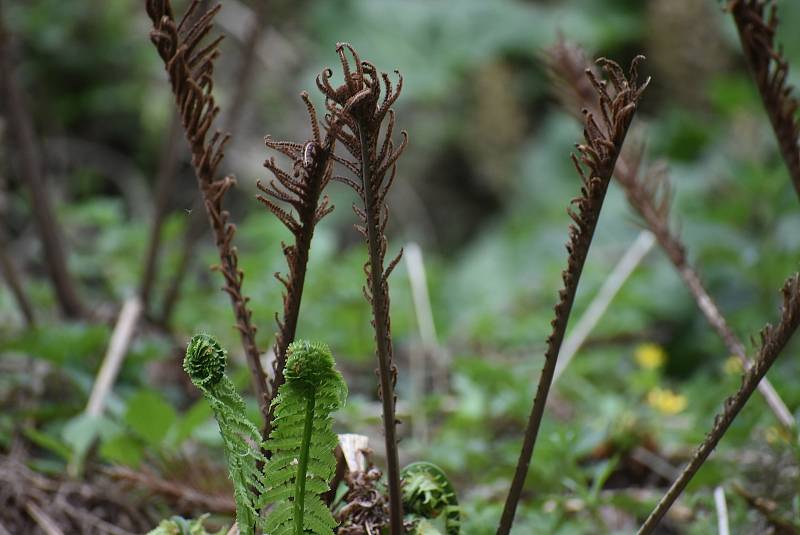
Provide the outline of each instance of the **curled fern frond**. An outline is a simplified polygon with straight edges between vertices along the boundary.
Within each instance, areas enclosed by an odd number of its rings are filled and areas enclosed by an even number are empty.
[[[337,140],[350,155],[334,154],[334,159],[351,172],[355,179],[339,175],[333,178],[350,186],[357,194],[360,202],[352,207],[360,223],[355,226],[367,243],[369,257],[364,267],[367,279],[363,292],[372,308],[379,373],[386,451],[392,535],[400,534],[402,519],[399,466],[397,449],[394,387],[396,382],[397,370],[393,360],[389,307],[388,277],[399,262],[402,252],[386,263],[387,241],[385,232],[388,221],[387,196],[396,175],[396,162],[407,145],[407,132],[401,131],[401,143],[396,146],[392,138],[395,124],[395,114],[392,108],[402,89],[402,77],[397,70],[398,81],[394,86],[388,74],[379,72],[372,63],[363,60],[348,43],[338,43],[337,48],[344,80],[337,88],[331,84],[332,70],[327,68],[317,79],[317,85],[326,98],[326,107],[329,112],[328,121],[335,121],[341,126],[335,129]]]
[[[256,497],[264,491],[263,477],[257,466],[266,460],[261,452],[262,439],[259,430],[246,416],[246,405],[228,377],[224,374],[227,357],[227,353],[214,338],[206,334],[198,334],[193,337],[188,345],[184,362],[184,369],[192,381],[203,393],[213,412],[218,424],[229,469],[229,474],[233,484],[238,526],[242,535],[253,535],[256,525],[260,523]]]
[[[596,112],[584,109],[584,143],[577,145],[578,156],[571,156],[582,183],[581,194],[570,202],[568,212],[573,222],[569,228],[567,268],[562,273],[563,287],[559,292],[545,354],[545,361],[538,385],[515,472],[498,529],[498,535],[507,535],[510,531],[529,467],[561,347],[581,275],[591,244],[612,174],[642,94],[650,81],[639,84],[637,66],[644,56],[637,56],[632,62],[628,76],[617,63],[601,58],[597,63],[607,76],[603,81],[591,70],[587,69],[586,74],[595,92]]]
[[[194,384],[200,388],[210,388],[217,384],[224,376],[226,365],[226,352],[212,336],[205,334],[198,334],[191,339],[187,349],[184,364],[184,369]]]
[[[285,225],[294,236],[294,245],[282,244],[289,271],[287,277],[274,274],[284,287],[282,319],[275,318],[278,325],[274,347],[273,375],[269,396],[269,407],[283,381],[283,372],[286,361],[287,348],[295,337],[311,244],[315,228],[318,222],[333,210],[328,197],[322,193],[331,180],[333,169],[333,152],[336,139],[333,128],[330,124],[324,138],[321,137],[316,110],[307,92],[303,92],[301,96],[308,112],[312,137],[304,144],[274,141],[268,136],[265,140],[266,146],[291,158],[293,163],[291,172],[282,169],[272,157],[263,164],[273,174],[274,179],[266,183],[258,181],[257,186],[264,193],[256,198]],[[269,423],[264,434],[268,436],[271,429]]]
[[[302,535],[308,532],[319,535],[331,535],[337,524],[330,511],[321,499],[321,495],[329,490],[329,482],[335,471],[336,463],[333,452],[338,440],[332,429],[332,412],[343,406],[347,395],[347,387],[340,373],[335,369],[333,357],[327,345],[298,340],[290,345],[284,375],[286,379],[273,403],[275,415],[273,430],[266,445],[272,456],[265,469],[265,489],[258,506],[274,505],[264,525],[265,533]]]
[[[255,339],[256,331],[247,297],[242,294],[243,274],[238,265],[238,255],[233,243],[236,228],[222,202],[226,192],[237,183],[232,176],[219,176],[218,169],[224,157],[224,151],[229,135],[216,132],[208,136],[219,111],[213,95],[213,81],[214,63],[219,55],[219,46],[223,37],[214,37],[209,43],[203,42],[211,32],[214,18],[222,7],[218,4],[203,13],[201,0],[191,0],[182,18],[176,22],[170,0],[146,0],[146,10],[153,24],[150,37],[164,63],[186,137],[190,147],[192,163],[218,250],[220,265],[214,268],[222,273],[225,283],[223,289],[229,295],[252,377],[256,397],[261,407],[264,418],[268,419],[266,400],[266,378]]]
[[[773,0],[730,0],[728,7],[736,24],[747,63],[754,77],[766,111],[776,136],[782,156],[787,166],[795,189],[800,197],[800,119],[797,114],[800,103],[792,86],[788,83],[789,71],[789,63],[783,55],[782,47],[775,44],[775,37],[779,22],[776,5]]]
[[[403,484],[403,502],[405,514],[424,519],[433,519],[443,516],[445,523],[445,531],[447,535],[460,535],[460,509],[454,488],[442,470],[435,464],[428,462],[415,462],[404,467],[401,473]],[[412,523],[416,520],[412,518]]]

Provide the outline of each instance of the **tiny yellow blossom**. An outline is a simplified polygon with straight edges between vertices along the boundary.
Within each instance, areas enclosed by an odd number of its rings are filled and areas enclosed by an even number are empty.
[[[739,375],[743,372],[743,367],[742,363],[737,356],[733,355],[726,359],[723,368],[724,372],[729,375]]]
[[[791,442],[791,435],[784,429],[780,428],[776,426],[771,426],[765,430],[765,437],[766,441],[770,444],[783,443],[785,444]]]
[[[639,366],[645,369],[656,369],[662,367],[666,360],[666,354],[662,347],[653,343],[646,343],[638,346],[635,351],[634,357]]]
[[[647,395],[647,403],[656,410],[666,415],[676,414],[684,410],[687,405],[687,400],[685,396],[675,393],[670,389],[653,388]]]

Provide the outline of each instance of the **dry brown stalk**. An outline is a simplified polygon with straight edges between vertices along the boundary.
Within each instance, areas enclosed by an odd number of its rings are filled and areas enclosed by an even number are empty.
[[[87,312],[77,292],[74,281],[69,273],[64,245],[65,240],[59,228],[43,171],[40,149],[34,129],[33,120],[28,109],[26,100],[16,78],[16,63],[12,57],[10,38],[5,27],[2,13],[0,10],[0,95],[8,125],[8,130],[15,145],[13,153],[18,155],[18,171],[23,182],[29,190],[33,214],[41,240],[45,266],[52,282],[59,308],[66,318],[79,318],[87,316]]]
[[[181,127],[177,112],[174,110],[167,141],[161,157],[156,176],[153,204],[154,208],[141,282],[139,292],[144,308],[145,315],[150,313],[150,300],[152,289],[156,279],[158,259],[161,246],[161,232],[167,213],[168,200],[174,183],[174,176],[179,158],[179,148]]]
[[[571,201],[569,213],[575,224],[569,226],[568,257],[567,267],[562,274],[564,286],[560,291],[552,326],[552,332],[547,341],[544,364],[524,438],[523,445],[498,529],[498,535],[507,535],[510,531],[529,467],[560,350],[582,271],[591,243],[609,183],[629,127],[632,121],[640,98],[649,81],[639,84],[636,68],[643,57],[638,55],[632,62],[628,78],[616,63],[606,59],[597,60],[607,77],[607,81],[600,81],[593,71],[587,69],[586,73],[594,91],[594,100],[598,101],[595,112],[585,110],[584,136],[585,144],[576,145],[580,157],[571,156],[582,181],[581,195]]]
[[[760,333],[761,343],[753,365],[744,374],[742,384],[738,391],[726,400],[722,411],[715,417],[714,424],[704,440],[695,451],[689,462],[651,513],[639,531],[639,535],[645,535],[653,532],[660,521],[677,498],[714,449],[755,390],[757,386],[791,338],[800,323],[800,275],[796,274],[786,280],[781,291],[783,299],[780,321],[776,327],[767,324]]]
[[[36,324],[35,317],[32,306],[24,289],[21,278],[18,273],[16,267],[9,254],[10,250],[4,231],[0,228],[0,271],[13,295],[27,326],[33,328]]]
[[[373,64],[362,60],[349,44],[339,43],[337,47],[345,82],[337,88],[330,84],[332,69],[326,69],[317,79],[317,86],[326,97],[329,128],[332,121],[341,125],[335,129],[337,141],[346,148],[352,158],[334,154],[333,159],[349,170],[357,179],[337,175],[334,179],[350,186],[358,195],[361,206],[353,205],[353,209],[362,224],[355,226],[367,243],[369,258],[364,267],[367,283],[363,288],[363,293],[372,307],[380,388],[379,392],[382,403],[388,478],[391,534],[397,535],[403,532],[399,463],[396,434],[396,398],[394,391],[398,371],[393,362],[389,307],[389,293],[388,278],[400,259],[402,252],[385,265],[387,242],[385,231],[388,220],[387,196],[396,174],[396,162],[407,144],[407,134],[403,130],[401,144],[395,148],[392,138],[395,121],[393,106],[402,88],[402,78],[397,70],[399,80],[394,88],[388,74],[379,72]]]
[[[800,103],[794,94],[794,88],[787,82],[789,67],[789,63],[783,55],[782,47],[776,46],[775,37],[779,21],[777,14],[777,7],[772,0],[730,0],[727,7],[731,13],[738,31],[747,64],[754,78],[779,145],[782,156],[786,164],[796,192],[800,197],[800,119],[797,114]]]
[[[335,144],[335,128],[329,127],[323,140],[321,135],[315,108],[307,93],[303,92],[301,96],[308,112],[313,137],[304,144],[274,141],[268,135],[265,141],[266,146],[291,158],[293,162],[292,173],[282,170],[273,157],[263,164],[273,174],[274,179],[265,184],[259,181],[257,186],[264,194],[257,197],[290,231],[294,237],[294,245],[281,244],[289,270],[287,278],[276,272],[275,277],[286,288],[283,297],[283,320],[275,315],[278,327],[274,347],[273,375],[270,383],[268,405],[272,411],[272,402],[284,380],[283,374],[288,346],[294,341],[297,327],[310,249],[316,224],[334,209],[326,195],[321,194],[331,180],[333,169],[333,152]],[[266,423],[265,436],[269,436],[271,429],[271,415]],[[289,211],[277,203],[279,202],[289,206]]]
[[[180,22],[176,23],[169,0],[147,0],[146,8],[154,27],[151,38],[165,64],[192,155],[192,162],[219,253],[221,264],[215,268],[223,274],[225,282],[224,290],[229,294],[252,377],[255,393],[265,421],[269,413],[266,403],[266,379],[255,340],[255,329],[247,303],[248,299],[242,293],[243,273],[239,270],[237,252],[232,243],[236,228],[229,220],[229,213],[223,209],[222,201],[226,192],[236,184],[232,176],[217,177],[217,169],[224,156],[223,148],[230,137],[216,132],[207,140],[207,134],[219,112],[213,96],[213,64],[219,53],[218,47],[223,37],[216,37],[209,43],[200,45],[212,29],[213,19],[222,6],[218,5],[197,16],[200,0],[192,0]]]
[[[669,223],[670,202],[672,197],[668,177],[663,166],[654,165],[641,174],[641,153],[634,151],[624,151],[619,158],[613,175],[623,188],[630,205],[639,215],[650,230],[686,285],[703,315],[717,333],[729,352],[737,357],[746,369],[753,364],[747,356],[745,346],[730,327],[717,305],[705,288],[695,268],[689,263],[685,246],[678,235],[671,230]],[[558,93],[568,111],[590,106],[591,88],[577,76],[577,72],[591,67],[586,56],[580,47],[562,40],[546,52],[546,61]],[[793,415],[766,377],[758,388],[772,411],[782,426],[791,429],[796,425]]]

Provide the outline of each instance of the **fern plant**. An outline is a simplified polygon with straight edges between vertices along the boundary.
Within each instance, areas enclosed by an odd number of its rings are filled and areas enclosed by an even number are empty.
[[[434,526],[431,520],[443,518],[445,535],[460,535],[460,510],[455,491],[452,485],[441,468],[432,463],[423,461],[409,464],[401,470],[403,506],[406,516],[406,523],[415,535],[432,535],[440,533]]]
[[[193,337],[188,345],[184,362],[184,369],[194,384],[202,391],[205,398],[211,407],[218,424],[233,486],[236,505],[236,516],[240,532],[244,535],[253,534],[259,521],[259,513],[256,505],[257,497],[264,492],[263,476],[257,466],[266,460],[261,452],[262,441],[259,430],[246,416],[246,405],[225,373],[227,353],[213,337],[207,334],[198,334]]]
[[[334,367],[334,360],[328,347],[324,344],[298,340],[289,346],[284,373],[285,380],[273,402],[274,425],[266,447],[273,453],[265,469],[265,491],[258,506],[275,503],[264,525],[265,532],[271,535],[312,533],[320,535],[331,535],[337,523],[320,496],[327,491],[336,466],[333,450],[338,442],[332,430],[331,413],[344,405],[348,390],[342,376]]]

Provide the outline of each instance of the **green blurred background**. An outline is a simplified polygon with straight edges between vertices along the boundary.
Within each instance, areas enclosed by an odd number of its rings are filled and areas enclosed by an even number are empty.
[[[401,459],[436,461],[451,475],[465,508],[464,533],[493,533],[517,457],[566,256],[567,204],[581,186],[569,158],[581,127],[559,104],[540,55],[559,36],[626,65],[639,52],[649,58],[640,70],[653,78],[631,134],[646,143],[648,161],[666,160],[674,189],[672,217],[705,284],[743,340],[777,317],[781,282],[798,268],[800,207],[744,61],[731,18],[716,0],[418,0],[264,1],[224,0],[216,28],[226,35],[215,78],[215,94],[222,110],[218,127],[234,131],[223,166],[240,184],[226,199],[239,230],[236,241],[262,349],[271,346],[281,287],[271,274],[286,269],[279,242],[291,236],[254,198],[256,180],[267,178],[263,136],[302,141],[309,135],[299,92],[306,88],[321,107],[313,78],[326,66],[336,66],[335,42],[349,41],[382,71],[401,70],[406,84],[396,106],[397,124],[411,136],[391,197],[390,252],[414,242],[422,249],[438,343],[421,339],[405,261],[391,276],[391,315],[399,380]],[[181,137],[150,313],[157,317],[188,241],[192,253],[168,331],[140,326],[102,423],[87,423],[80,416],[106,347],[117,309],[139,287],[154,209],[155,179],[170,137],[174,106],[162,64],[151,43],[143,3],[126,0],[4,1],[4,24],[12,39],[12,64],[31,110],[50,192],[80,295],[105,321],[61,320],[48,278],[8,122],[0,123],[2,218],[10,252],[35,309],[38,327],[27,328],[7,287],[0,284],[0,447],[7,450],[19,432],[26,437],[36,469],[59,474],[82,447],[85,434],[100,433],[99,460],[136,467],[156,463],[167,477],[174,456],[210,457],[219,445],[212,422],[182,378],[174,344],[201,330],[217,335],[241,363],[235,376],[243,389],[250,385],[221,277],[208,271],[217,254],[197,207],[198,192]],[[667,258],[656,247],[630,277],[554,389],[514,533],[628,533],[659,496],[666,480],[643,474],[632,453],[644,446],[678,467],[712,423],[713,415],[741,380],[724,347],[707,325]],[[351,403],[337,421],[337,431],[369,434],[378,466],[383,462],[369,309],[361,294],[365,248],[353,228],[352,191],[333,183],[329,191],[337,210],[322,223],[315,237],[298,335],[328,342],[351,385]],[[760,533],[765,520],[729,487],[735,480],[800,515],[797,438],[782,436],[762,399],[755,395],[684,497],[687,518],[671,518],[672,533],[716,533],[712,489],[721,484],[729,491],[732,524],[743,533]],[[612,183],[579,290],[573,325],[642,228],[617,185]],[[800,3],[777,1],[783,21],[778,36],[792,65],[790,81],[800,80]],[[769,376],[792,411],[800,407],[798,345],[792,343]],[[260,25],[248,87],[241,84],[246,45],[256,23]],[[31,362],[46,370],[31,381]],[[657,402],[664,392],[674,396],[674,404]]]

